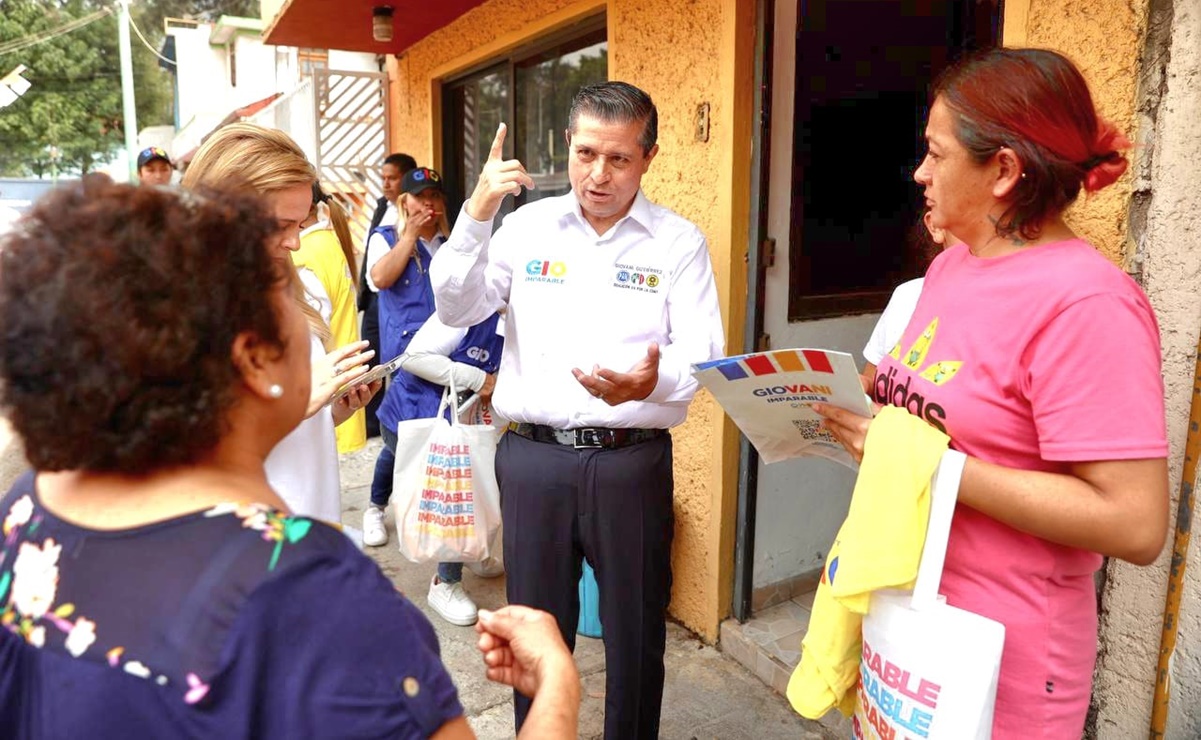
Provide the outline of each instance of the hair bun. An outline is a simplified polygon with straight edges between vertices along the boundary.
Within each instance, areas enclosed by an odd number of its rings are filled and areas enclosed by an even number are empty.
[[[1086,170],[1083,185],[1086,192],[1095,192],[1115,182],[1126,170],[1129,164],[1128,159],[1119,151],[1132,147],[1127,137],[1106,121],[1099,121],[1099,131],[1093,150],[1095,154],[1083,163]]]

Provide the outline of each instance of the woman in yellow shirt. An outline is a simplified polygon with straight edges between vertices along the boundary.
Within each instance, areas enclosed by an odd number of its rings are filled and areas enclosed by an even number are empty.
[[[311,272],[325,291],[309,290],[309,298],[319,304],[315,306],[329,326],[332,334],[326,350],[359,341],[356,299],[357,295],[355,253],[345,210],[329,195],[322,191],[319,183],[314,183],[312,205],[308,219],[301,225],[300,248],[292,253],[293,262],[299,270]],[[366,442],[366,418],[364,409],[360,409],[350,418],[335,428],[338,452],[345,453],[360,449]]]

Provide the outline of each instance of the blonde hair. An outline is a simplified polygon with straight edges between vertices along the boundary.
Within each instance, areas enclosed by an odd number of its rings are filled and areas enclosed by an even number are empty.
[[[357,257],[346,211],[336,198],[320,190],[318,186],[314,193],[319,193],[320,202],[314,203],[310,211],[310,218],[316,218],[320,220],[322,216],[320,212],[323,205],[328,217],[329,224],[336,236],[350,272],[352,283],[357,292],[359,285],[358,280]]]
[[[404,231],[407,219],[407,212],[405,205],[409,200],[416,197],[408,193],[401,193],[397,201],[397,210],[398,214],[396,226],[397,235]],[[450,229],[444,207],[437,219],[437,233],[445,239],[449,237]],[[418,260],[418,265],[422,270],[427,269],[420,264],[420,253],[414,246],[413,258]],[[445,207],[445,197],[440,190],[436,192],[443,195],[443,203]]]
[[[262,196],[297,186],[310,187],[317,179],[315,170],[297,144],[285,132],[243,122],[223,126],[205,140],[193,158],[181,181],[182,187],[189,189],[204,186],[250,190]],[[290,259],[285,261],[291,277],[296,303],[306,317],[313,332],[326,344],[332,336],[331,328],[306,298],[307,293]]]

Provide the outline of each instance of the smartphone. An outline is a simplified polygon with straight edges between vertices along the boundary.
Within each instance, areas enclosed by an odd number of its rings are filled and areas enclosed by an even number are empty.
[[[400,367],[401,361],[404,356],[403,354],[397,356],[385,363],[373,367],[366,373],[351,383],[338,390],[331,398],[331,403],[343,397],[353,388],[359,385],[368,384],[386,377],[390,375]]]
[[[468,410],[479,401],[479,396],[475,391],[469,390],[460,391],[457,395],[457,406],[461,415]]]

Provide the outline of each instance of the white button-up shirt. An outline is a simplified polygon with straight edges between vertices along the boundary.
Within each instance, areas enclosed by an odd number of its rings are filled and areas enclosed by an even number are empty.
[[[629,213],[604,234],[599,236],[583,216],[574,193],[535,201],[510,214],[494,235],[490,223],[473,220],[463,208],[450,237],[432,261],[430,272],[439,318],[453,326],[471,326],[507,305],[505,344],[492,403],[500,416],[514,421],[544,424],[563,430],[582,427],[669,428],[682,422],[697,387],[690,365],[723,356],[724,334],[707,242],[696,225],[638,193]],[[661,351],[657,386],[646,399],[610,406],[584,389],[571,373],[574,367],[591,374],[594,365],[625,373],[643,358],[651,341],[658,343]]]
[[[365,257],[366,282],[370,291],[378,293],[379,289],[371,276],[371,270],[388,252],[391,248],[384,237],[376,232],[369,235]],[[396,227],[398,222],[398,209],[396,203],[389,203],[379,225]]]

